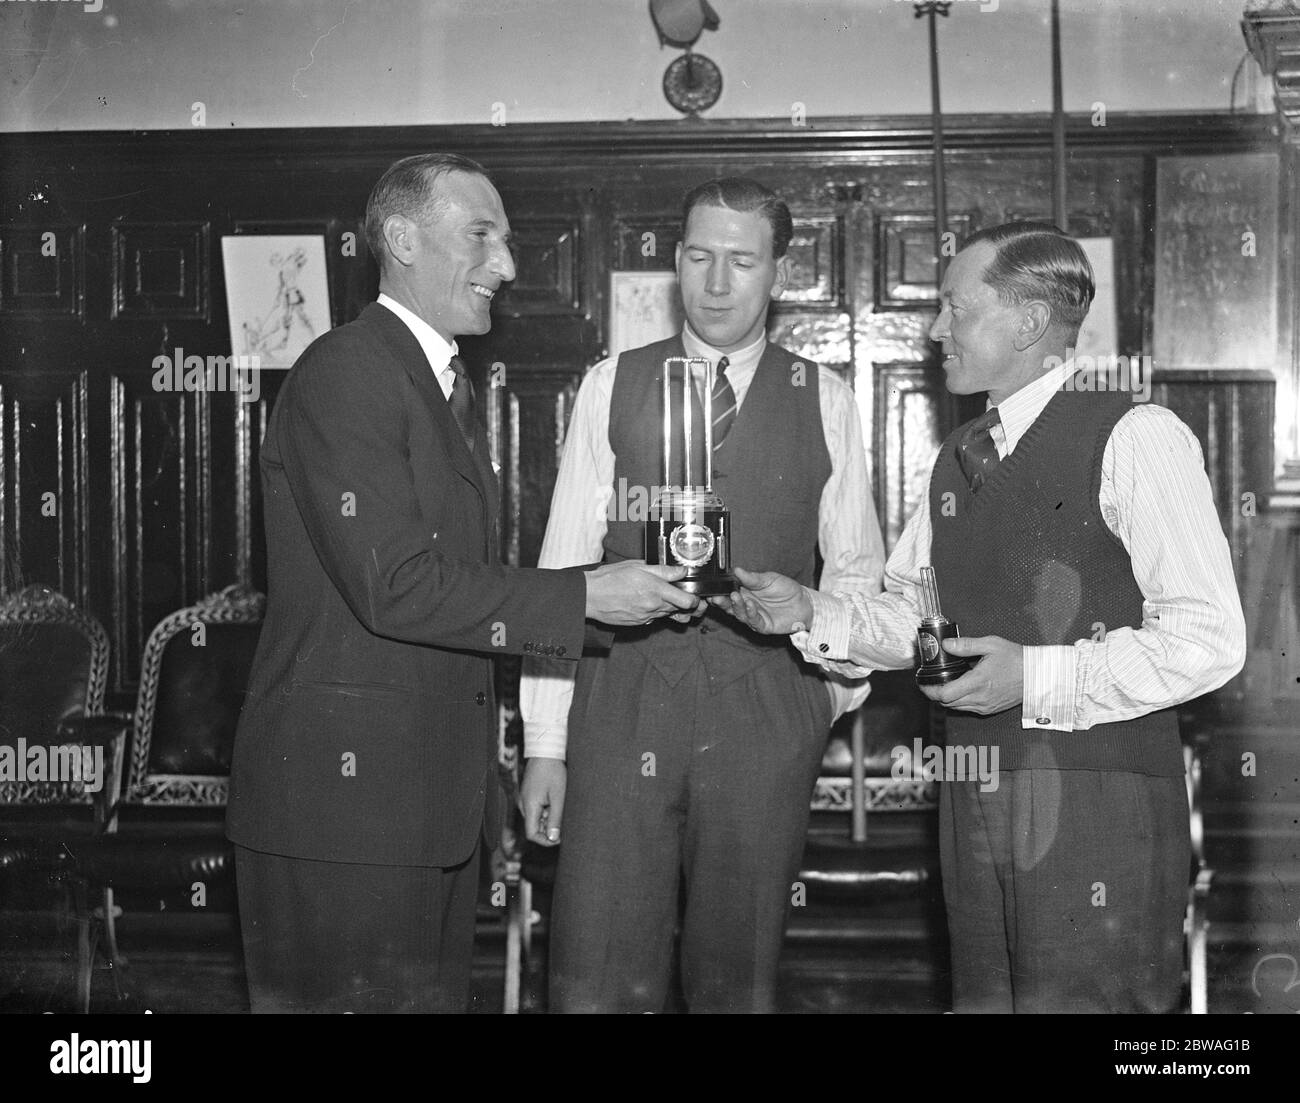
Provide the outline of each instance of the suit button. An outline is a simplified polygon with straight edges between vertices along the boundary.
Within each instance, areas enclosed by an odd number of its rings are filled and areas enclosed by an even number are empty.
[[[710,630],[707,625],[700,625],[699,630],[700,634],[708,634]]]
[[[524,652],[532,652],[533,648],[533,644],[530,642],[525,642],[523,646]]]
[[[475,701],[477,705],[482,706],[486,704],[487,696],[485,692],[480,691],[480,692],[476,694]]]
[[[566,653],[566,647],[562,645],[556,649],[556,653],[557,657],[563,657]]]

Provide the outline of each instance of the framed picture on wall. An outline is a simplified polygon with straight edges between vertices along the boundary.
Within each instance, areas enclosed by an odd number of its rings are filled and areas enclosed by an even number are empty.
[[[1115,281],[1114,276],[1114,243],[1111,237],[1077,238],[1092,266],[1095,279],[1095,296],[1076,340],[1076,354],[1107,357],[1119,353],[1117,333]]]
[[[609,355],[616,356],[625,351],[672,336],[682,326],[684,316],[675,271],[617,271],[610,274]]]
[[[232,352],[236,356],[258,356],[260,368],[289,368],[314,339],[332,327],[324,235],[251,235],[223,236],[222,247]]]

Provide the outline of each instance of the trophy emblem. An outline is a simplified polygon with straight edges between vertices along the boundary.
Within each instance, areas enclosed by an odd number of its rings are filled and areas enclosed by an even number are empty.
[[[970,669],[970,663],[964,658],[950,654],[943,649],[943,641],[960,637],[959,625],[946,619],[941,611],[934,569],[924,566],[920,570],[922,585],[922,621],[917,631],[921,660],[915,675],[918,685],[934,685],[945,684],[958,678]]]
[[[674,585],[700,597],[730,594],[737,584],[731,574],[730,533],[730,514],[712,488],[713,415],[712,395],[715,379],[714,363],[706,358],[670,357],[664,360],[662,382],[662,438],[663,460],[662,484],[645,523],[645,562],[686,567],[686,576]],[[703,441],[703,472],[693,470],[692,448],[695,440],[691,406],[692,364],[704,364]],[[679,365],[682,385],[681,432],[674,434],[672,391],[674,367]],[[673,457],[681,455],[683,478],[680,485],[673,482]]]

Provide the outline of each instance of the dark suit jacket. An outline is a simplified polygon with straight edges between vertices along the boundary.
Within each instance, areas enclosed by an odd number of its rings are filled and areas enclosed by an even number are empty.
[[[491,655],[535,653],[578,659],[583,645],[585,584],[582,572],[505,568],[498,563],[496,487],[481,426],[473,456],[467,449],[429,363],[410,329],[387,308],[371,303],[356,321],[318,338],[297,361],[274,405],[261,454],[268,561],[268,603],[253,676],[235,742],[227,826],[230,839],[249,848],[288,856],[389,865],[455,866],[470,856],[487,815],[491,838],[500,797],[495,777],[497,730]]]

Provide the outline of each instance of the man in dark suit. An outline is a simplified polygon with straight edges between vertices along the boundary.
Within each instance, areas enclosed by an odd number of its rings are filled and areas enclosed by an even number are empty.
[[[466,1010],[479,856],[500,820],[495,772],[496,729],[491,655],[528,653],[576,660],[582,652],[585,618],[623,626],[696,609],[698,600],[668,584],[683,572],[634,564],[593,570],[520,570],[498,562],[496,481],[454,336],[488,332],[494,291],[514,277],[507,220],[499,195],[479,164],[452,155],[425,155],[398,161],[380,179],[368,201],[365,232],[381,271],[380,297],[353,322],[316,340],[297,361],[274,406],[261,455],[269,577],[266,618],[234,752],[227,834],[237,846],[237,877],[250,996],[254,1011]]]

